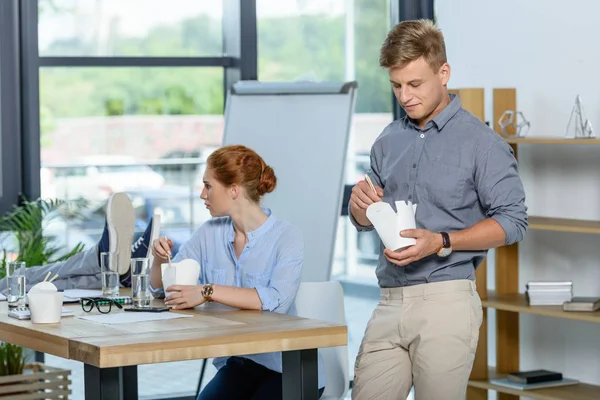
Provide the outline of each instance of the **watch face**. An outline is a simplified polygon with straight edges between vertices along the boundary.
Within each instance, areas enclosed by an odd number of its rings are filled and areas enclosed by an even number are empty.
[[[446,257],[452,253],[452,249],[450,248],[443,248],[436,254],[441,257]]]

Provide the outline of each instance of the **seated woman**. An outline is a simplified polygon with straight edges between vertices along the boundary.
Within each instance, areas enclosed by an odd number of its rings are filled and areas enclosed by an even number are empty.
[[[236,145],[219,148],[209,156],[203,180],[204,184],[201,197],[214,218],[204,223],[180,249],[173,262],[192,258],[201,264],[201,272],[198,286],[183,286],[177,285],[166,288],[170,294],[165,300],[166,304],[176,309],[193,308],[209,300],[240,309],[262,310],[293,314],[296,310],[293,306],[299,286],[303,261],[303,237],[299,230],[276,218],[269,209],[260,207],[260,199],[264,194],[273,191],[276,185],[276,177],[272,168],[266,165],[262,158],[252,150],[244,146]],[[199,396],[197,400],[230,399],[282,399],[282,364],[281,353],[260,354],[214,359],[214,365],[219,370]],[[164,296],[160,265],[166,261],[173,247],[172,241],[164,236],[153,242],[152,251],[154,258],[150,276],[152,290],[155,296]],[[319,387],[324,388],[324,369],[319,358]]]

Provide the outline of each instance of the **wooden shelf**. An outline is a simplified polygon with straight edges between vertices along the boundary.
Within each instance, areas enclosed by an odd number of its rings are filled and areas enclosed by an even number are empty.
[[[600,234],[600,221],[596,221],[573,219],[569,219],[531,216],[528,219],[529,225],[529,229],[540,230],[564,232],[577,233]]]
[[[582,383],[574,385],[559,387],[540,389],[522,391],[492,384],[487,380],[469,380],[468,384],[469,386],[481,389],[494,390],[498,392],[540,400],[595,400],[600,399],[600,386],[591,385]],[[501,373],[497,375],[493,368],[490,368],[488,376],[492,379],[502,377]]]
[[[482,299],[482,306],[489,308],[518,313],[526,313],[551,317],[590,322],[596,323],[600,323],[600,311],[592,312],[581,312],[563,311],[561,306],[529,306],[525,294],[508,294],[498,295],[493,291],[488,291],[487,299]]]
[[[573,144],[577,145],[600,144],[600,139],[594,138],[569,139],[565,138],[555,137],[523,137],[525,138],[517,137],[504,138],[507,143],[514,144]]]
[[[505,138],[505,142],[512,144],[546,144],[569,145],[600,145],[600,139],[594,138],[586,138],[572,139],[556,137],[511,137],[509,138]]]

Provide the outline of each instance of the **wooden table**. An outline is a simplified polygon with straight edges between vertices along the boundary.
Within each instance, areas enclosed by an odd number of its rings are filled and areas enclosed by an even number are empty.
[[[210,304],[193,310],[177,311],[194,317],[129,324],[107,325],[66,316],[57,324],[34,324],[8,317],[6,301],[0,305],[0,340],[19,345],[41,352],[84,363],[85,395],[86,400],[125,399],[137,399],[137,365],[281,351],[283,364],[283,398],[287,400],[304,399],[316,400],[318,396],[317,371],[317,348],[347,345],[347,326],[268,312],[231,310]],[[79,304],[65,305],[77,314],[85,314]],[[161,300],[154,300],[155,305],[161,305]]]

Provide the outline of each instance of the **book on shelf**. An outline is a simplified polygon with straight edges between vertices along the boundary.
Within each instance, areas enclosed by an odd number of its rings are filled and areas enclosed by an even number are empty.
[[[529,281],[526,286],[526,295],[529,305],[533,306],[540,305],[562,305],[566,302],[571,300],[573,296],[573,286],[571,281],[554,282],[542,281]]]
[[[496,379],[490,379],[491,384],[523,391],[528,390],[547,388],[554,387],[574,385],[580,383],[579,380],[564,378],[560,380],[551,381],[545,382],[533,383],[529,384],[510,381],[508,378],[500,378]]]
[[[563,311],[587,311],[592,312],[598,310],[600,307],[600,297],[590,297],[575,296],[571,300],[564,303],[563,306]]]
[[[511,373],[507,375],[507,379],[510,381],[523,384],[530,384],[553,381],[558,381],[563,379],[562,373],[543,369],[538,369],[536,370],[520,371]]]

